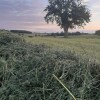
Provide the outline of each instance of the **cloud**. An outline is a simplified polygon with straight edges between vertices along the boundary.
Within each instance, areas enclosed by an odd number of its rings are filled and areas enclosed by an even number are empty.
[[[91,0],[83,0],[83,2],[89,2]]]
[[[20,22],[24,22],[22,23],[26,22],[29,23],[27,22],[31,22],[33,23],[37,22],[37,23],[44,20],[43,17],[43,12],[45,4],[46,3],[43,3],[44,0],[43,1],[39,0],[0,0],[0,14],[1,12],[0,18],[0,22],[1,22],[0,25],[0,26],[4,23],[3,22],[9,24],[7,23],[11,22],[11,23],[15,22],[13,23],[17,24]],[[20,24],[19,25],[20,27]]]
[[[100,9],[100,5],[97,5],[93,6],[93,8],[95,8]]]

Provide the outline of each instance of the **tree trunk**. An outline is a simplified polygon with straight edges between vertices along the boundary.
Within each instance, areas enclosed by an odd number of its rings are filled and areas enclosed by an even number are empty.
[[[67,38],[68,38],[68,27],[64,26],[64,37]]]

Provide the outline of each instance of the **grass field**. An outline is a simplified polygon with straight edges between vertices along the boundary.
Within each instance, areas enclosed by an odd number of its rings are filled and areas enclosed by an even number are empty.
[[[24,38],[28,41],[27,42],[20,37],[16,34],[10,33],[11,32],[6,32],[4,33],[0,33],[0,100],[100,100],[100,64],[90,59],[86,58],[88,55],[92,58],[94,59],[95,58],[100,62],[99,54],[100,46],[99,48],[100,42],[99,37],[89,36],[76,36],[78,37],[73,36],[66,39],[62,37],[34,37],[24,36]],[[49,46],[41,45],[35,45],[38,44],[43,44],[43,43]],[[76,52],[83,55],[83,56],[78,55],[75,53]],[[75,52],[72,52],[68,51],[67,49],[71,50]]]
[[[76,53],[88,56],[93,59],[95,59],[100,62],[100,38],[99,36],[87,35],[85,36],[71,36],[68,38],[67,39],[62,37],[38,37],[40,36],[36,37],[31,37],[25,36],[25,40],[28,42],[30,42],[34,44],[42,44],[42,43],[47,45],[51,47],[56,47],[58,49],[63,49],[61,50],[66,49],[71,50],[76,52]]]

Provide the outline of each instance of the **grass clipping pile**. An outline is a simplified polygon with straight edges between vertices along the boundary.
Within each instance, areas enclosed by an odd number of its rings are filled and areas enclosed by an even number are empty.
[[[44,45],[32,45],[28,43],[27,43],[17,36],[10,33],[6,33],[4,34],[0,34],[0,100],[100,100],[100,65],[92,61],[92,63],[88,58],[86,59],[81,59],[83,58],[76,55],[76,54],[69,51],[61,51],[54,49],[53,50],[48,47]]]

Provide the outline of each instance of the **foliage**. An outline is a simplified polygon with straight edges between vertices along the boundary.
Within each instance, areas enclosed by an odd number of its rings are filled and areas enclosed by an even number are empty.
[[[95,35],[100,35],[100,30],[97,30],[95,33]]]
[[[24,30],[10,30],[10,32],[14,33],[27,34],[32,34],[32,32]]]
[[[21,38],[16,35],[9,32],[4,32],[2,33],[1,31],[0,36],[0,46],[5,45],[12,43],[15,43],[23,41]]]
[[[57,25],[64,29],[64,32],[68,32],[69,27],[71,29],[76,28],[76,26],[82,27],[87,24],[90,20],[90,11],[87,9],[86,4],[85,6],[82,2],[82,0],[48,0],[49,2],[49,4],[44,11],[48,12],[47,13],[45,17],[46,22],[49,23],[47,22],[52,22],[56,21]]]
[[[71,96],[69,94],[58,82],[53,76],[53,74],[55,75],[63,82],[76,98],[78,100],[100,100],[100,72],[100,65],[92,61],[92,63],[88,58],[84,59],[73,52],[69,51],[61,51],[52,49],[44,45],[32,45],[28,43],[26,43],[22,41],[18,41],[16,42],[9,42],[5,45],[1,45],[0,52],[0,100],[73,100]],[[9,38],[13,35],[9,34]],[[0,40],[1,42],[1,37]]]
[[[61,33],[57,32],[55,33],[49,33],[45,35],[42,36],[64,36],[64,32],[59,32]],[[78,31],[76,32],[68,33],[71,37],[72,35],[75,36],[84,35],[88,35],[88,33],[82,33]]]

